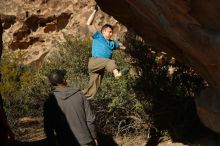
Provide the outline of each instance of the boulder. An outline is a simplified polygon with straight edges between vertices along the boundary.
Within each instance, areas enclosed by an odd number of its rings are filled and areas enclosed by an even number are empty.
[[[220,9],[219,10],[220,0],[210,0],[208,3],[204,0],[152,0],[113,0],[109,1],[103,0],[96,0],[97,3],[103,11],[113,16],[117,20],[128,28],[133,30],[144,39],[144,40],[160,50],[167,52],[170,56],[174,56],[178,60],[190,66],[207,81],[211,89],[209,95],[196,98],[198,114],[201,120],[204,124],[215,132],[220,133],[220,113],[215,111],[219,111],[220,107],[215,104],[220,103],[220,32],[220,21],[219,17]],[[205,103],[204,105],[199,103]]]

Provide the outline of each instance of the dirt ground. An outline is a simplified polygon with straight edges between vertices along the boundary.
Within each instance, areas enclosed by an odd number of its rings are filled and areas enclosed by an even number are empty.
[[[101,145],[99,146],[220,146],[220,141],[213,139],[208,136],[205,136],[198,139],[193,140],[193,142],[189,143],[190,142],[185,142],[186,144],[179,142],[173,142],[169,139],[160,143],[155,145],[153,144],[148,144],[148,140],[147,136],[141,136],[121,137],[111,137],[107,135],[101,135],[100,141]],[[16,141],[12,142],[11,146],[46,146],[45,135],[43,129],[43,119],[41,118],[30,118],[26,117],[26,118],[19,119],[19,121],[16,127],[20,127],[16,129]]]

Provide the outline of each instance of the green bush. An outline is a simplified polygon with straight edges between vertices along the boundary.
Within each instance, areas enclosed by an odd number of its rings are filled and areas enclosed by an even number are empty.
[[[40,73],[44,75],[48,74],[51,70],[56,69],[66,69],[67,71],[67,82],[68,82],[70,86],[78,88],[83,88],[87,82],[88,78],[87,65],[90,53],[90,41],[88,40],[81,40],[77,38],[64,37],[66,38],[65,42],[61,43],[57,43],[56,47],[57,49],[56,51],[52,52],[50,56],[45,60],[43,65],[40,70]]]
[[[190,129],[194,128],[194,133],[198,127],[200,122],[197,116],[194,101],[194,97],[206,84],[204,80],[189,67],[179,62],[172,63],[170,58],[166,54],[162,54],[158,51],[152,51],[152,46],[147,46],[144,42],[133,37],[127,36],[126,40],[127,44],[127,53],[131,56],[132,60],[131,64],[139,73],[141,71],[140,76],[136,82],[133,87],[134,91],[138,94],[142,93],[146,100],[150,101],[153,109],[146,109],[146,110],[150,116],[153,123],[153,126],[158,133],[164,135],[168,135],[175,139],[176,138],[182,138],[185,136],[191,136],[192,134]],[[174,67],[176,70],[172,76],[168,75],[168,70],[170,66]]]
[[[96,114],[97,120],[97,126],[100,131],[107,134],[118,135],[131,134],[148,134],[149,129],[155,129],[163,135],[167,134],[178,133],[178,135],[185,135],[187,131],[195,122],[196,113],[195,111],[193,97],[197,89],[203,86],[203,80],[192,70],[188,67],[179,63],[171,64],[178,69],[172,76],[167,76],[167,71],[170,64],[169,59],[166,54],[162,64],[157,62],[158,53],[153,53],[145,43],[135,38],[128,38],[126,39],[127,45],[126,54],[122,51],[115,51],[113,55],[114,59],[119,67],[128,67],[131,69],[129,75],[116,79],[111,74],[106,72],[97,95],[90,101],[93,108]],[[44,61],[42,65],[39,69],[33,69],[31,66],[22,64],[22,53],[4,52],[1,65],[2,81],[0,88],[4,98],[6,110],[10,120],[16,123],[17,117],[30,116],[42,116],[42,109],[44,100],[51,89],[46,76],[52,69],[66,69],[69,86],[82,89],[88,84],[89,76],[87,68],[88,60],[90,56],[91,48],[91,40],[81,40],[77,38],[65,37],[65,41],[56,45],[56,51],[52,52]]]
[[[41,115],[42,113],[42,104],[44,100],[45,96],[48,91],[45,87],[47,84],[44,78],[34,70],[31,66],[22,64],[22,62],[24,54],[19,51],[17,52],[10,51],[5,49],[2,57],[1,68],[2,79],[1,83],[0,88],[1,93],[4,100],[4,106],[6,109],[9,121],[12,125],[15,125],[19,117]]]

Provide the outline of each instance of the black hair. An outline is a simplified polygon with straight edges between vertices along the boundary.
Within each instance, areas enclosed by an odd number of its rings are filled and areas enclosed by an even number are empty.
[[[106,29],[107,28],[109,28],[113,30],[113,26],[109,24],[106,24],[102,26],[101,31],[102,34],[102,31]]]
[[[50,82],[53,86],[56,86],[58,84],[64,83],[65,81],[66,70],[63,70],[55,69],[53,70],[52,70],[50,74],[49,73],[48,78]]]

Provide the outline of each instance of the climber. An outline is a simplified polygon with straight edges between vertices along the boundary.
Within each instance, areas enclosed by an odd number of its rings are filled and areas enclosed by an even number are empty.
[[[88,86],[83,91],[84,95],[90,98],[94,97],[101,83],[104,73],[105,69],[109,72],[113,73],[114,78],[119,78],[119,77],[128,73],[129,69],[125,68],[120,71],[118,69],[117,65],[116,65],[114,60],[112,60],[112,54],[113,50],[118,49],[126,49],[126,47],[121,43],[120,42],[111,40],[111,38],[113,34],[113,28],[110,24],[106,24],[101,28],[101,32],[96,31],[93,35],[92,52],[92,57],[89,59],[88,68],[90,74],[90,78]],[[96,7],[92,14],[89,18],[87,25],[90,25],[93,20],[95,16],[95,14],[98,8]]]

